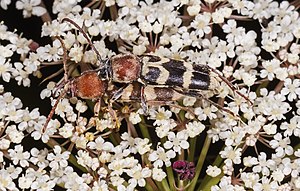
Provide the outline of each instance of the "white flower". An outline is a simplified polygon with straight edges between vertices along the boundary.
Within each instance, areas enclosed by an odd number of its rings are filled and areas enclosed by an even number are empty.
[[[108,164],[108,168],[112,171],[110,175],[113,176],[117,175],[118,176],[122,175],[126,167],[125,160],[123,159],[119,159],[121,160],[114,160],[110,163]]]
[[[167,149],[171,149],[171,148],[176,152],[180,154],[181,154],[181,149],[188,149],[189,147],[189,142],[187,141],[188,137],[188,136],[185,132],[181,131],[176,134],[173,132],[169,132],[168,135],[168,140],[164,143],[164,147]]]
[[[167,174],[162,170],[164,169],[157,168],[153,168],[152,171],[152,178],[157,181],[161,182],[165,177],[166,179]]]
[[[13,164],[17,165],[19,163],[22,167],[26,167],[30,165],[29,164],[28,160],[30,156],[30,153],[27,151],[23,152],[23,146],[19,145],[16,145],[14,149],[9,149],[8,152],[10,157],[11,157]]]
[[[284,178],[284,174],[281,170],[277,169],[274,171],[273,170],[271,177],[276,181],[281,182]]]
[[[18,85],[22,85],[21,84],[25,87],[29,87],[30,85],[29,73],[26,73],[28,72],[24,70],[24,66],[23,64],[19,62],[15,62],[14,65],[15,69],[14,69],[12,74],[17,82],[18,82]]]
[[[65,98],[61,99],[59,103],[58,103],[56,108],[55,110],[55,114],[59,115],[60,117],[64,118],[66,114],[64,113],[70,113],[68,114],[73,113],[73,108],[70,104],[69,99],[68,99]],[[52,100],[52,107],[55,104],[56,100]]]
[[[212,17],[213,23],[224,23],[224,20],[225,18],[229,18],[232,12],[232,10],[231,9],[227,7],[222,7],[224,8],[221,8],[212,13]]]
[[[129,176],[131,177],[128,182],[132,187],[136,187],[137,185],[141,187],[144,187],[146,184],[145,178],[147,178],[151,176],[151,170],[147,167],[143,168],[139,165],[135,165],[132,169],[126,171],[128,175]]]
[[[45,121],[44,120],[43,125],[41,124],[37,124],[34,126],[34,130],[31,134],[31,135],[35,140],[39,140],[40,139],[45,143],[47,143],[50,138],[50,136],[52,136],[60,126],[60,122],[57,120],[50,120],[46,129],[45,128],[45,132],[43,132],[44,130],[44,126],[43,126]]]
[[[83,56],[83,48],[82,46],[78,46],[76,43],[70,50],[69,54],[68,54],[71,58],[71,60],[77,62],[75,63],[79,63],[82,60]]]
[[[51,178],[47,175],[43,175],[39,177],[37,177],[33,183],[32,182],[31,188],[35,190],[50,190],[54,189],[55,185],[56,185],[56,181],[49,179]]]
[[[0,57],[8,58],[12,56],[13,54],[13,49],[12,51],[13,47],[14,46],[10,46],[8,45],[6,46],[0,45]]]
[[[140,113],[132,112],[131,112],[129,117],[129,121],[130,120],[132,124],[137,124],[141,122],[141,118],[139,114]]]
[[[29,189],[31,186],[32,182],[33,182],[35,177],[26,176],[22,175],[23,176],[19,177],[18,182],[18,186],[22,189]]]
[[[150,151],[150,149],[151,143],[149,143],[149,139],[147,138],[142,139],[140,138],[136,138],[134,139],[137,151],[140,155],[144,155],[146,153]]]
[[[66,123],[60,128],[59,129],[59,134],[65,138],[69,138],[73,135],[74,127],[71,123]]]
[[[257,158],[249,156],[245,157],[243,159],[243,164],[247,167],[252,167],[254,165],[258,164]]]
[[[55,82],[52,82],[52,81],[48,83],[47,88],[42,90],[40,94],[41,99],[43,99],[47,97],[50,97],[51,96],[51,92],[54,90],[55,86]]]
[[[5,190],[3,191],[10,190],[18,190],[13,180],[9,174],[5,169],[1,169],[0,172],[0,190]]]
[[[219,184],[211,187],[211,191],[218,191],[235,190],[233,185],[231,183],[231,177],[223,176],[220,181]]]
[[[274,60],[267,61],[263,61],[262,64],[262,66],[265,68],[261,71],[260,76],[260,77],[264,78],[267,77],[270,81],[274,79],[275,75],[275,71],[279,68],[280,68],[280,61],[277,59],[272,59]]]
[[[109,151],[109,152],[113,150],[113,146],[114,147],[112,143],[108,142],[105,142],[103,138],[100,136],[96,138],[95,142],[90,142],[86,145],[91,149],[94,149],[100,151]]]
[[[53,41],[53,46],[52,46],[48,44],[45,47],[41,46],[36,50],[37,54],[39,55],[39,59],[42,61],[46,61],[45,60],[49,62],[52,61],[56,62],[57,61],[61,58],[61,55],[63,55],[63,49],[62,49],[60,41],[56,39],[56,40]]]
[[[184,97],[183,101],[183,105],[188,107],[189,106],[193,106],[197,99],[194,97]]]
[[[20,131],[17,130],[15,126],[11,126],[7,127],[7,128],[6,132],[10,139],[12,143],[16,143],[18,144],[22,142],[20,141],[22,141],[24,137],[24,133]],[[10,128],[13,127],[12,129]]]
[[[292,79],[288,78],[287,78],[284,83],[284,87],[282,89],[280,93],[284,95],[288,95],[287,97],[289,101],[293,101],[294,100],[298,97],[300,96],[300,80],[298,79],[294,79],[292,82]]]
[[[7,139],[3,138],[1,139],[0,140],[0,149],[3,150],[7,150],[9,148],[11,141]]]
[[[167,124],[171,123],[170,122],[170,117],[172,116],[172,112],[168,110],[167,109],[166,111],[164,107],[160,107],[159,106],[158,111],[154,110],[155,109],[150,109],[149,113],[150,115],[149,119],[153,119],[156,121],[152,124],[154,125],[158,125],[156,126]]]
[[[240,164],[241,162],[242,149],[240,148],[238,148],[234,150],[234,148],[230,146],[226,146],[224,150],[219,153],[222,155],[220,156],[226,160],[224,161],[226,165],[231,166],[233,164]]]
[[[252,188],[254,184],[258,183],[259,182],[259,178],[260,178],[258,174],[254,173],[250,173],[252,172],[248,173],[242,172],[241,175],[241,180],[244,182],[245,186],[245,187],[250,188]]]
[[[2,76],[2,78],[5,82],[9,82],[10,81],[12,69],[12,64],[11,66],[10,60],[6,60],[4,57],[0,56],[0,76]]]
[[[10,174],[11,178],[16,179],[18,178],[22,171],[22,168],[20,167],[15,167],[15,166],[11,164],[7,167],[6,168],[7,172]]]
[[[300,137],[300,116],[297,115],[291,118],[289,123],[285,121],[286,122],[281,123],[280,128],[280,129],[285,130],[284,135],[286,137],[290,136],[294,134],[295,136]]]
[[[173,158],[175,158],[176,154],[173,150],[170,150],[166,152],[165,149],[159,146],[156,151],[153,151],[153,152],[149,154],[149,160],[154,162],[153,164],[155,168],[162,167],[165,162],[166,167],[172,166],[171,165],[171,161],[169,161]]]
[[[76,156],[78,164],[82,165],[83,167],[87,167],[92,169],[94,172],[99,166],[99,160],[96,158],[92,158],[87,151],[79,150],[77,154],[79,156]]]
[[[270,141],[270,145],[276,152],[276,156],[278,157],[282,157],[286,155],[292,155],[293,153],[293,148],[294,147],[290,146],[290,142],[291,142],[289,137],[283,138],[282,139],[282,135],[280,133],[276,133],[278,134],[274,135],[274,139]]]
[[[44,23],[42,27],[42,31],[41,35],[42,37],[45,36],[63,36],[65,35],[65,31],[68,30],[67,25],[67,23],[60,23],[59,21],[55,20],[54,19],[51,23],[47,22]],[[68,41],[66,41],[66,45],[68,45]]]
[[[83,10],[82,16],[81,16],[83,20],[84,18],[84,23],[86,27],[91,27],[94,22],[98,19],[99,19],[100,15],[100,10],[98,9],[91,9],[87,7],[84,7]]]
[[[190,121],[187,125],[186,123],[186,129],[187,133],[191,138],[195,137],[201,133],[205,128],[205,124],[204,126],[201,122],[195,121],[191,122]]]
[[[74,137],[76,136],[72,137],[75,139],[73,139],[75,143],[76,147],[83,149],[86,149],[87,144],[88,140],[86,136],[84,136],[84,134],[79,135],[81,136]]]
[[[204,36],[205,34],[209,34],[211,31],[210,22],[211,18],[211,14],[206,12],[203,14],[198,14],[195,18],[193,22],[192,20],[191,27],[192,27],[196,29],[196,35],[200,38]]]
[[[94,181],[93,183],[93,187],[92,187],[91,191],[100,191],[98,190],[103,191],[109,191],[109,188],[107,182],[105,180],[101,180],[99,179],[98,181]]]
[[[12,0],[1,0],[0,2],[0,6],[5,10],[7,10],[7,6],[10,5],[11,1]]]
[[[167,123],[159,126],[155,128],[156,133],[159,138],[162,138],[168,135],[169,131],[176,127],[177,126],[176,122],[172,119],[173,120],[169,120],[171,121],[170,124]]]
[[[261,152],[258,157],[258,161],[257,165],[252,167],[253,172],[258,173],[262,173],[262,175],[267,176],[271,175],[270,174],[270,171],[275,169],[276,167],[275,161],[271,159],[268,159],[267,161],[267,157],[266,153],[262,152]]]
[[[36,165],[41,168],[44,168],[48,166],[49,162],[50,161],[46,160],[47,154],[48,154],[48,150],[45,148],[41,150],[39,150],[36,148],[32,148],[30,152],[32,156],[31,155],[30,162],[31,162],[35,165]]]
[[[60,146],[55,145],[53,151],[55,152],[53,153],[49,153],[47,156],[47,160],[51,161],[50,162],[49,166],[54,170],[58,170],[60,168],[67,167],[68,163],[67,161],[69,157],[70,153],[71,152],[67,151],[62,152],[62,150]]]
[[[211,166],[210,164],[207,168],[206,172],[209,176],[214,177],[218,176],[221,172],[221,169],[216,166]]]
[[[76,104],[76,107],[75,107],[78,112],[83,113],[88,109],[88,108],[85,102],[81,101],[82,100],[78,100]]]
[[[198,118],[200,121],[208,119],[206,118],[208,117],[209,119],[213,119],[217,118],[217,116],[215,112],[219,110],[213,105],[209,105],[209,103],[208,102],[204,102],[203,107],[199,107],[195,108],[194,114],[195,113],[198,117]]]
[[[41,2],[41,0],[18,0],[16,3],[16,8],[20,10],[24,9],[23,10],[23,14],[24,18],[27,18],[32,16],[30,15],[42,16],[45,12],[46,14],[46,9],[40,6],[38,6]]]
[[[191,6],[189,6],[187,7],[187,11],[190,16],[195,16],[200,15],[198,13],[200,12],[201,6],[199,4],[195,4]]]
[[[110,176],[110,178],[109,178],[113,186],[117,187],[118,189],[116,190],[120,190],[124,191],[123,190],[125,191],[127,189],[121,184],[123,184],[125,180],[124,179],[124,178],[117,176]]]

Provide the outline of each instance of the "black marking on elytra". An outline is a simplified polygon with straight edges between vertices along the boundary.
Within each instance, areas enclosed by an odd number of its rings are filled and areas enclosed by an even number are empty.
[[[209,68],[204,65],[194,65],[193,68],[194,72],[192,72],[191,81],[190,86],[189,84],[189,89],[196,89],[207,90],[209,88],[210,82],[210,77],[209,72],[210,72]]]
[[[163,67],[169,72],[169,76],[165,84],[173,86],[177,86],[182,87],[183,83],[184,83],[184,79],[183,78],[186,71],[186,69],[184,65],[184,62],[182,61],[175,60],[171,59],[170,61],[162,64]]]
[[[160,62],[161,61],[161,57],[153,55],[145,55],[142,57],[148,57],[149,58],[148,62]]]
[[[157,80],[160,76],[161,72],[159,68],[150,66],[148,68],[149,71],[143,76],[143,80],[144,79],[146,83],[151,84],[157,84]]]
[[[199,65],[194,64],[193,66],[193,70],[198,72],[201,73],[208,75],[209,75],[210,71],[209,67],[205,66],[207,65],[203,65],[197,64]]]
[[[129,98],[131,100],[141,100],[141,84],[139,83],[132,83],[133,88],[131,94]]]
[[[166,70],[170,71],[174,69],[176,69],[186,71],[186,69],[184,65],[184,62],[179,60],[170,59],[169,61],[162,64],[162,65]]]
[[[157,97],[156,98],[157,101],[166,101],[173,100],[174,90],[169,88],[170,89],[164,88],[155,87],[154,90],[155,93]]]
[[[209,76],[206,76],[202,74],[193,72],[193,76],[191,78],[191,82],[189,86],[189,89],[193,89],[208,90],[210,84],[210,80]]]

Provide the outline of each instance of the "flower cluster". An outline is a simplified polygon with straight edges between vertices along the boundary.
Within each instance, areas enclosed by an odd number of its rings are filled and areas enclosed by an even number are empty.
[[[58,189],[91,191],[102,190],[226,190],[300,190],[300,148],[298,143],[300,136],[300,44],[300,30],[299,1],[290,2],[235,0],[185,0],[163,1],[111,0],[82,2],[78,0],[68,1],[54,0],[51,8],[41,0],[17,0],[14,4],[9,0],[1,0],[0,7],[4,10],[15,9],[22,12],[24,18],[37,17],[43,21],[41,36],[52,40],[51,44],[44,42],[39,44],[15,31],[10,31],[4,22],[0,22],[0,167],[0,190],[51,190]],[[137,93],[141,100],[124,100],[121,94],[128,84],[113,83],[111,79],[101,79],[110,83],[99,99],[83,100],[75,81],[87,69],[100,73],[111,56],[129,52],[139,58],[146,54],[188,62],[197,67],[204,65],[211,69],[209,90],[194,90],[188,93],[186,89],[167,85],[160,88],[174,91],[179,99],[163,101],[147,97],[147,103],[143,99],[143,90]],[[29,109],[30,105],[17,98],[18,92],[8,92],[6,88],[16,81],[18,85],[31,88],[31,82],[42,77],[44,89],[39,96],[46,102],[50,99],[52,108],[48,117],[41,114],[38,108]],[[53,70],[57,65],[61,68],[55,73],[42,74]],[[67,17],[71,22],[65,22]]]

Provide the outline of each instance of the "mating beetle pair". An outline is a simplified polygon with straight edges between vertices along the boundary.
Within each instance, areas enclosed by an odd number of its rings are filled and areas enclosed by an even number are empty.
[[[96,54],[100,64],[99,69],[84,72],[79,76],[67,82],[66,83],[64,92],[60,95],[52,109],[45,124],[44,129],[46,128],[60,99],[68,92],[73,96],[79,97],[85,99],[99,100],[104,95],[109,96],[111,100],[125,99],[134,100],[133,97],[121,95],[137,95],[143,109],[147,111],[147,101],[154,101],[158,100],[171,101],[178,100],[178,94],[196,97],[203,97],[200,90],[208,90],[211,83],[211,72],[216,73],[231,89],[251,103],[247,97],[235,90],[234,86],[225,78],[219,74],[216,70],[205,65],[194,65],[184,61],[165,58],[153,55],[143,55],[138,57],[132,54],[121,54],[114,56],[108,60],[103,60],[87,35],[82,28],[69,18],[66,18],[61,21],[66,21],[72,24],[79,30],[87,40],[89,44]],[[109,92],[107,88],[115,83],[124,84],[119,90]],[[60,40],[64,49],[64,54],[67,53],[62,40]],[[223,107],[216,105],[220,108]]]

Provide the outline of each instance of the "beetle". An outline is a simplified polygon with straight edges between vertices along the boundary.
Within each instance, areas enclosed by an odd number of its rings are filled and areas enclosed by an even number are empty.
[[[102,59],[99,53],[87,35],[81,27],[69,18],[64,18],[61,22],[67,21],[76,27],[83,35],[87,40],[89,44],[96,54],[99,62],[100,62],[99,70],[101,71],[101,76],[104,80],[108,80],[112,83],[123,83],[125,86],[137,81],[141,83],[145,86],[150,85],[162,86],[172,88],[180,93],[197,97],[202,96],[201,91],[210,89],[212,75],[211,72],[216,73],[228,86],[231,89],[246,100],[252,105],[253,104],[249,99],[249,98],[237,91],[233,85],[216,70],[206,65],[195,65],[191,63],[180,60],[171,59],[150,54],[146,54],[138,57],[132,54],[119,54],[107,60]],[[147,110],[145,100],[142,96],[141,100],[144,110]],[[122,93],[122,90],[122,89],[115,95],[116,100]],[[142,87],[140,91],[144,91],[144,87]]]
[[[241,96],[251,104],[249,98],[237,91],[233,85],[216,70],[206,65],[194,65],[191,63],[180,60],[171,59],[150,54],[141,55],[139,57],[132,54],[118,54],[109,59],[105,60],[101,58],[100,54],[92,43],[90,39],[81,27],[69,18],[64,18],[62,22],[66,21],[72,24],[82,33],[97,56],[100,65],[98,69],[85,72],[79,76],[71,80],[67,80],[66,53],[66,49],[62,39],[58,37],[64,50],[65,87],[63,91],[56,101],[45,123],[44,128],[46,128],[55,111],[60,99],[68,93],[71,93],[71,96],[79,97],[85,99],[99,100],[105,95],[109,94],[110,104],[116,100],[134,100],[134,97],[129,98],[125,98],[124,95],[130,93],[136,94],[144,111],[147,112],[147,101],[159,99],[166,101],[178,101],[173,96],[185,95],[205,99],[220,109],[234,115],[231,111],[225,109],[221,106],[204,97],[201,92],[203,90],[209,90],[210,88],[212,75],[211,72],[216,73],[228,86],[228,87]],[[122,83],[122,87],[109,93],[108,86],[114,86],[114,83]],[[139,86],[135,85],[131,85],[134,83],[140,83]],[[139,87],[131,90],[129,88]]]

